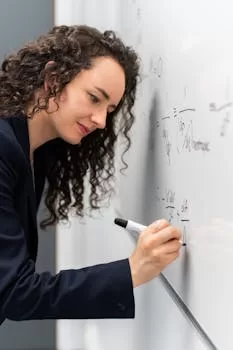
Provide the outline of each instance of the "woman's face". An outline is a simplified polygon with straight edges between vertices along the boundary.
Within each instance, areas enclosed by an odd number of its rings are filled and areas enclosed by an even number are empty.
[[[49,102],[49,110],[48,119],[55,136],[61,138],[71,144],[76,144],[80,143],[81,139],[91,132],[99,128],[101,129],[105,128],[107,115],[115,109],[119,103],[124,93],[125,87],[125,75],[121,66],[113,59],[109,57],[102,57],[94,60],[92,68],[88,70],[83,70],[68,84],[65,87],[57,100],[59,107],[57,110],[57,105],[52,97]]]

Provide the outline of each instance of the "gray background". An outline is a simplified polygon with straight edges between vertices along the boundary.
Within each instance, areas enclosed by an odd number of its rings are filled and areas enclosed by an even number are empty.
[[[18,48],[27,41],[35,38],[50,29],[54,21],[53,16],[53,0],[0,0],[0,62],[10,50]],[[16,322],[6,321],[0,328],[0,349],[4,350],[11,349],[55,349],[55,321],[38,321]],[[39,232],[39,253],[37,265],[37,270],[42,271],[49,270],[54,272],[55,268],[55,244],[54,229],[50,229],[45,232]]]

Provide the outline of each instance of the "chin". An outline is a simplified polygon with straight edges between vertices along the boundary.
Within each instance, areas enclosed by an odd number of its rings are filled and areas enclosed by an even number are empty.
[[[80,140],[66,140],[66,142],[72,145],[77,145],[81,143],[82,138],[78,139]]]
[[[82,137],[73,137],[62,135],[60,135],[60,138],[64,141],[72,145],[77,145],[81,143]]]

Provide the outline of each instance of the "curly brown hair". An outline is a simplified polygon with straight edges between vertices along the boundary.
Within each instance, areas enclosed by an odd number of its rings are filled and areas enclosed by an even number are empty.
[[[139,60],[137,55],[131,47],[125,46],[121,39],[112,31],[101,32],[94,28],[84,25],[64,26],[54,26],[46,35],[41,36],[36,40],[28,43],[16,53],[6,57],[2,64],[0,72],[0,113],[1,117],[23,114],[27,117],[33,117],[36,112],[42,109],[48,110],[49,98],[57,96],[70,81],[83,69],[90,69],[94,59],[102,56],[114,58],[121,66],[125,72],[126,82],[125,92],[116,110],[108,115],[105,130],[97,130],[85,137],[79,145],[71,145],[60,139],[50,141],[35,151],[41,158],[40,170],[47,176],[48,184],[45,199],[45,204],[49,211],[50,216],[41,222],[41,228],[56,223],[60,220],[68,220],[69,209],[74,208],[77,215],[83,216],[84,206],[84,182],[87,177],[90,184],[89,202],[92,209],[100,208],[100,202],[112,193],[113,187],[111,183],[115,173],[114,157],[115,153],[115,144],[119,134],[124,136],[126,143],[121,158],[124,170],[128,167],[123,157],[131,145],[129,132],[135,118],[132,109],[135,101],[136,89],[139,76]],[[25,110],[35,97],[35,91],[43,87],[45,78],[50,84],[45,96],[36,101],[31,115],[25,115]],[[52,64],[46,65],[51,60]]]

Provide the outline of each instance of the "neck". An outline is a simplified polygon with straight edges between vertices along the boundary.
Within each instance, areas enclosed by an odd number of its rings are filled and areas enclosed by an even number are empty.
[[[30,159],[32,163],[33,161],[33,154],[36,149],[44,144],[49,141],[57,137],[57,136],[53,127],[50,121],[49,115],[44,111],[37,112],[32,118],[28,118],[28,129],[29,133],[30,149]]]

